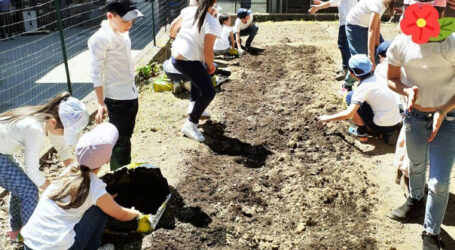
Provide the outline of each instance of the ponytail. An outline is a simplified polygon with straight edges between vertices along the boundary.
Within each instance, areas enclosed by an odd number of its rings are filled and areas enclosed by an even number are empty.
[[[198,31],[200,32],[206,16],[209,8],[213,6],[215,2],[215,0],[199,0],[199,5],[196,12],[195,17],[193,24],[197,22]]]
[[[78,208],[84,203],[88,196],[90,189],[90,170],[88,167],[81,165],[74,165],[59,179],[57,181],[59,185],[55,191],[51,192],[48,198],[56,202],[58,206],[64,209]],[[63,200],[67,197],[69,197],[69,201],[65,202]]]
[[[13,122],[25,118],[29,117],[33,117],[37,118],[42,121],[51,119],[55,119],[57,122],[56,128],[63,128],[63,125],[59,117],[58,110],[59,112],[59,103],[63,100],[71,96],[68,92],[62,92],[47,103],[43,105],[31,106],[27,106],[14,109],[5,112],[0,114],[0,123]]]

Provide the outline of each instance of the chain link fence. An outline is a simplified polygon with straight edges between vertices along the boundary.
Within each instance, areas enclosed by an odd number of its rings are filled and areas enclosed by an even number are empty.
[[[23,105],[34,105],[42,103],[60,92],[70,90],[75,97],[83,98],[94,89],[89,76],[90,64],[90,57],[87,49],[87,40],[100,26],[101,21],[107,18],[103,9],[106,0],[24,0],[20,1],[0,0],[0,112]],[[150,1],[138,0],[135,5],[146,17],[136,20],[130,33],[133,57],[155,39],[159,30],[179,15],[181,9],[188,5],[187,0],[154,0]]]

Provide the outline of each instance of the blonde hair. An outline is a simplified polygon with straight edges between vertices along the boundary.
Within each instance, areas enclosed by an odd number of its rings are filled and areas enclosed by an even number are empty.
[[[0,114],[0,123],[5,123],[14,122],[28,117],[32,117],[36,118],[40,121],[48,120],[50,119],[54,119],[57,121],[56,128],[63,128],[63,125],[59,117],[58,110],[59,112],[59,106],[60,102],[71,95],[67,92],[63,92],[56,96],[47,103],[43,105],[31,106],[20,107],[15,109],[10,110]]]
[[[59,185],[57,189],[49,194],[48,198],[56,202],[58,206],[64,209],[78,208],[84,203],[88,196],[90,189],[90,171],[91,171],[88,167],[81,165],[74,165],[63,175],[55,182]],[[63,201],[67,197],[71,198],[66,202]]]

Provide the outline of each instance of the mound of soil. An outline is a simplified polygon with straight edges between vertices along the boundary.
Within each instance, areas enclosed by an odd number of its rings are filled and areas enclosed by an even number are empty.
[[[328,74],[322,70],[333,63],[330,58],[321,58],[325,53],[322,49],[303,45],[298,46],[282,45],[267,47],[262,55],[254,56],[248,55],[230,62],[233,73],[231,82],[224,85],[211,107],[212,112],[219,113],[220,120],[207,122],[201,126],[207,139],[206,145],[212,150],[202,151],[194,150],[187,176],[176,189],[182,200],[172,202],[162,224],[165,230],[159,230],[143,239],[143,247],[156,249],[207,248],[252,248],[349,249],[376,249],[376,240],[370,236],[374,230],[367,221],[373,201],[366,190],[371,186],[362,167],[350,159],[357,156],[356,149],[344,140],[343,135],[335,129],[318,123],[317,116],[322,113],[335,111],[339,105],[337,100],[324,93],[324,86],[318,85]],[[186,223],[168,219],[180,216],[186,213]]]

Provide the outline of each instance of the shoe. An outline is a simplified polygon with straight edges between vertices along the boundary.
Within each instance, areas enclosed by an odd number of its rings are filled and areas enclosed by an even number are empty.
[[[414,218],[417,218],[423,215],[425,210],[425,203],[423,198],[420,200],[415,199],[410,197],[408,197],[406,201],[403,205],[396,209],[391,211],[389,215],[389,218],[396,220],[401,221]]]
[[[98,250],[115,250],[115,248],[114,244],[110,243],[108,243],[98,248]]]
[[[187,111],[187,115],[190,115],[194,107],[195,103],[194,101],[190,101]],[[204,111],[201,115],[200,119],[204,120],[212,118],[211,117],[211,116],[208,112]]]
[[[363,134],[358,133],[358,127],[351,127],[348,129],[348,133],[358,138],[359,141],[364,142],[368,141],[368,139],[369,135],[367,133],[363,133]]]
[[[181,132],[189,138],[199,142],[201,142],[205,141],[205,138],[199,130],[198,131],[197,124],[193,123],[188,120],[187,120],[183,127],[182,126]]]
[[[344,70],[339,71],[335,77],[335,78],[337,81],[341,81],[345,79],[347,72],[347,70],[346,70],[342,69]]]
[[[424,250],[434,250],[447,249],[445,245],[442,241],[439,235],[430,235],[423,231],[422,234],[422,241],[423,239],[422,248]]]

